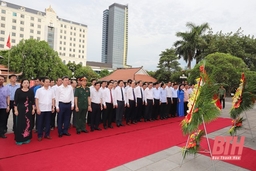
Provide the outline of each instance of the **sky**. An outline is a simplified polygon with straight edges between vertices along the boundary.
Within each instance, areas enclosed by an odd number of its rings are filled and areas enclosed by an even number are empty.
[[[184,32],[189,30],[185,27],[187,22],[191,22],[197,25],[207,22],[210,26],[214,33],[222,30],[224,33],[237,31],[241,27],[246,35],[250,34],[256,36],[256,25],[255,14],[256,0],[247,0],[243,1],[239,0],[115,0],[117,1],[109,0],[29,0],[7,0],[9,2],[29,8],[35,9],[39,11],[43,11],[51,5],[59,17],[88,25],[87,46],[87,60],[101,62],[102,29],[103,11],[109,7],[112,3],[119,3],[124,5],[128,4],[128,25],[129,29],[128,34],[128,65],[135,67],[139,67],[143,66],[144,69],[153,71],[157,69],[157,65],[159,60],[159,54],[166,49],[173,47],[173,43],[180,39],[175,36],[176,32]],[[187,64],[180,59],[181,66],[184,68]]]

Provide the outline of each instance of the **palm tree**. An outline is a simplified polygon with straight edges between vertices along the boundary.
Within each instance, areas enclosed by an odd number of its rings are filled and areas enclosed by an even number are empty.
[[[202,49],[200,48],[206,44],[206,43],[202,37],[203,34],[209,27],[208,23],[204,23],[201,25],[197,26],[194,24],[189,22],[185,25],[190,29],[189,32],[178,32],[177,31],[176,36],[182,39],[177,41],[173,44],[176,48],[176,52],[179,56],[180,59],[182,57],[187,63],[187,68],[190,69],[191,69],[191,63],[194,58],[195,60],[197,55],[198,57]]]

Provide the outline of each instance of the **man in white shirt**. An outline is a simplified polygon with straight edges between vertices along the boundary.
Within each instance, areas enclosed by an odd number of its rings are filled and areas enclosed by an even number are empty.
[[[116,104],[114,93],[112,87],[113,89],[113,84],[110,80],[110,82],[108,82],[108,86],[107,87],[103,93],[103,104],[104,108],[103,113],[103,123],[104,129],[111,128],[113,128],[112,124],[110,123],[112,123],[113,111],[115,104],[116,106],[115,102]]]
[[[172,87],[172,83],[170,82],[168,82],[166,87],[167,95],[167,102],[168,102],[167,106],[167,110],[168,116],[167,115],[168,119],[170,116],[168,115],[171,115],[172,111],[172,92],[173,88]]]
[[[153,113],[152,120],[158,120],[158,116],[160,111],[160,92],[159,83],[157,82],[155,83],[154,84],[155,89],[154,87],[153,90],[153,96],[154,100]]]
[[[143,117],[143,108],[144,100],[143,89],[142,87],[143,83],[141,80],[137,82],[137,87],[135,89],[135,94],[137,101],[136,117],[136,121],[134,122],[140,122],[142,117]]]
[[[148,86],[145,90],[145,104],[146,108],[144,120],[146,123],[146,121],[150,121],[152,116],[152,112],[154,103],[153,92],[153,84],[151,81],[149,84],[148,82]]]
[[[44,84],[44,86],[40,88],[36,91],[35,98],[35,102],[37,110],[36,109],[37,115],[37,125],[38,141],[41,141],[43,136],[43,129],[45,126],[45,133],[44,138],[51,139],[50,135],[51,117],[51,116],[55,109],[55,99],[53,90],[49,87],[50,83],[50,79],[46,77],[42,79],[42,81]]]
[[[51,88],[54,94],[54,97],[56,95],[56,91],[57,87],[59,87],[62,83],[62,78],[58,78],[56,81],[56,84],[53,86]],[[51,130],[54,130],[55,129],[55,125],[56,111],[56,107],[55,110],[53,114],[51,116]]]
[[[160,94],[160,118],[161,120],[166,119],[167,119],[168,113],[167,108],[168,110],[168,108],[167,104],[168,106],[167,95],[166,85],[165,83],[161,83]]]
[[[127,102],[126,101],[124,85],[123,80],[119,80],[118,83],[118,85],[115,89],[116,105],[117,103],[116,108],[116,123],[117,127],[124,126],[122,123],[123,116],[124,110],[125,107]]]
[[[126,124],[129,125],[130,123],[130,122],[134,124],[135,124],[136,118],[136,111],[137,103],[137,99],[135,95],[135,81],[132,81],[129,88],[127,90],[127,94],[126,92],[127,96],[126,95],[127,99],[127,107]]]
[[[173,85],[172,94],[172,110],[171,117],[176,117],[177,115],[177,111],[178,97],[178,85],[176,84]]]
[[[65,76],[65,77],[62,78],[63,82],[63,84],[56,89],[56,97],[55,95],[56,103],[56,110],[58,114],[57,123],[58,121],[58,131],[59,137],[62,137],[64,135],[69,136],[72,134],[68,133],[68,129],[70,124],[70,120],[71,112],[74,108],[74,97],[73,88],[69,85],[69,78]],[[64,130],[62,127],[64,123]]]
[[[94,88],[91,89],[91,95],[90,93],[91,101],[91,106],[92,110],[91,117],[91,124],[90,122],[91,132],[93,132],[95,130],[102,130],[99,128],[100,120],[100,116],[102,109],[102,91],[100,91],[100,82],[96,82],[94,85]]]
[[[87,117],[87,123],[89,127],[90,125],[91,117],[91,113],[93,112],[89,111],[88,110],[87,115],[86,119]],[[96,79],[91,79],[91,86],[89,87],[90,91],[90,94],[94,88],[95,82],[96,84]]]

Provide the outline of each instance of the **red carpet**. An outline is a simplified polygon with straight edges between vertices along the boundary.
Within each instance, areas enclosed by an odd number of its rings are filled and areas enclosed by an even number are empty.
[[[13,138],[13,134],[8,134],[8,138],[4,140],[0,139],[0,145],[1,149],[0,154],[0,171],[30,171],[34,170],[38,171],[42,170],[53,171],[59,170],[66,171],[74,170],[78,171],[91,170],[95,171],[102,170],[106,170],[154,153],[185,142],[188,138],[182,135],[180,125],[181,117],[172,119],[143,123],[145,122],[134,125],[100,131],[96,131],[92,133],[76,135],[73,127],[70,131],[72,137],[66,137],[58,138],[56,131],[51,132],[52,140],[44,140],[41,142],[37,142],[35,133],[30,144],[27,144],[20,146],[15,145]],[[215,121],[207,125],[208,132],[212,132],[227,126],[230,125],[230,119],[219,118]]]

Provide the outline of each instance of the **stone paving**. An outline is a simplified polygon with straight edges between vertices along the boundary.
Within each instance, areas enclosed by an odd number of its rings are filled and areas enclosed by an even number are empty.
[[[247,171],[247,169],[242,168],[222,161],[216,160],[211,160],[209,157],[199,154],[195,156],[191,155],[188,155],[181,166],[182,156],[180,147],[175,146],[170,148],[130,162],[109,170],[112,171],[216,171]],[[243,128],[237,132],[237,136],[245,135],[245,142],[244,146],[252,149],[256,150],[255,131],[256,133],[256,116],[255,112],[256,106],[254,108],[246,112],[247,116],[248,116],[247,121],[243,122],[244,128]],[[230,127],[227,127],[208,134],[209,138],[214,139],[214,137],[219,135],[223,136],[227,136],[229,135],[228,131]],[[222,110],[220,117],[229,118],[229,111],[231,107],[231,98],[226,98],[226,108]],[[251,127],[251,132],[249,127],[248,120]]]

